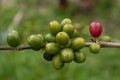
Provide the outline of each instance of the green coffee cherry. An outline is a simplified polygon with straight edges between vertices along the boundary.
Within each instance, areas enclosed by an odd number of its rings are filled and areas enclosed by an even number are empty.
[[[107,36],[102,36],[100,39],[100,41],[107,42],[111,42],[111,38],[110,37],[106,35]]]
[[[64,62],[71,62],[74,58],[74,54],[72,49],[68,48],[64,48],[61,52],[61,60]]]
[[[72,24],[72,23],[71,19],[67,18],[66,18],[61,21],[61,25],[64,26],[66,24]]]
[[[78,51],[74,53],[75,56],[74,61],[78,63],[82,63],[85,62],[86,58],[86,56],[83,52],[79,51]]]
[[[41,41],[45,41],[45,39],[43,35],[41,34],[37,34],[37,36],[38,36],[43,40]]]
[[[68,44],[68,43],[70,39],[69,35],[65,32],[59,32],[58,34],[57,32],[56,39],[56,40],[59,44],[64,45]]]
[[[53,66],[56,70],[60,70],[64,65],[64,64],[61,59],[60,54],[56,54],[58,55],[53,56],[52,60],[52,64]]]
[[[49,54],[52,55],[56,54],[60,52],[60,48],[58,44],[51,42],[52,43],[47,43],[45,47],[46,54],[47,53]]]
[[[76,39],[71,40],[70,47],[75,50],[78,50],[84,47],[85,45],[85,40],[83,38],[79,37],[78,38],[74,38]]]
[[[74,29],[74,31],[72,35],[71,34],[71,38],[75,38],[80,36],[79,35],[76,29]]]
[[[52,34],[48,34],[45,36],[45,40],[48,42],[56,42],[56,40],[55,36],[52,35]]]
[[[73,25],[69,24],[65,24],[63,27],[63,31],[67,33],[67,35],[68,33],[70,37],[74,32],[74,28]]]
[[[12,46],[10,47],[15,47],[15,48],[20,45],[20,37],[18,32],[14,30],[12,31],[9,33],[8,33],[7,37],[7,41],[8,45]]]
[[[57,33],[61,31],[61,27],[59,23],[57,21],[53,21],[49,23],[49,30],[52,35],[56,35]]]
[[[90,52],[96,54],[100,52],[101,46],[100,45],[96,43],[92,43],[89,47]]]
[[[37,34],[39,35],[33,35],[29,36],[27,40],[29,45],[30,45],[33,50],[39,50],[41,47],[42,46],[44,45],[44,36],[43,38],[42,34]]]

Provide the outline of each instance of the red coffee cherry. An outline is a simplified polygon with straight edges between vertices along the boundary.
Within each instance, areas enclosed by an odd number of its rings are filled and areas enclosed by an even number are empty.
[[[89,29],[90,31],[91,36],[95,38],[99,37],[101,35],[102,31],[102,25],[98,22],[92,22],[90,25]]]

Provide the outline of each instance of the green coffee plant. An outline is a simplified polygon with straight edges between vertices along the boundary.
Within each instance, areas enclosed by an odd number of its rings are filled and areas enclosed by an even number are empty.
[[[44,49],[45,51],[45,53],[43,53],[43,58],[48,61],[50,61],[55,69],[57,70],[61,69],[64,65],[65,64],[69,63],[73,61],[77,63],[81,63],[85,62],[86,58],[86,56],[82,50],[85,47],[89,47],[89,51],[94,54],[98,54],[99,53],[101,48],[106,47],[115,47],[120,48],[120,43],[114,43],[110,42],[111,40],[112,39],[108,36],[104,36],[100,37],[102,33],[103,28],[101,24],[98,22],[92,22],[90,25],[89,30],[92,38],[90,42],[86,42],[84,38],[80,37],[77,31],[74,27],[71,20],[67,18],[64,19],[60,22],[62,23],[60,23],[56,21],[55,20],[50,22],[49,25],[48,30],[49,28],[49,33],[47,35],[39,34],[33,34],[29,36],[27,40],[28,44],[29,45],[20,45],[21,42],[20,37],[18,32],[14,30],[9,33],[8,32],[7,38],[7,42],[9,46],[0,46],[0,50],[22,50],[31,49],[35,51],[39,51],[40,49]]]

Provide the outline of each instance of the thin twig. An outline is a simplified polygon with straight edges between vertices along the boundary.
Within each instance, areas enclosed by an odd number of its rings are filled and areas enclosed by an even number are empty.
[[[102,48],[120,48],[120,43],[106,42],[99,42],[99,44],[100,44]],[[18,47],[17,50],[25,50],[32,49],[30,46],[26,45],[22,45]],[[0,50],[16,50],[16,49],[9,46],[0,46]],[[85,47],[89,47],[93,42],[87,42]],[[43,46],[40,47],[43,48]]]
[[[99,42],[100,46],[106,48],[104,47],[109,48],[107,47],[112,48],[120,48],[120,43],[107,42]],[[88,46],[94,42],[87,42],[86,45],[86,47],[90,47]]]
[[[33,49],[29,46],[27,45],[24,45],[17,47],[17,49],[9,46],[0,46],[0,50],[22,50]]]

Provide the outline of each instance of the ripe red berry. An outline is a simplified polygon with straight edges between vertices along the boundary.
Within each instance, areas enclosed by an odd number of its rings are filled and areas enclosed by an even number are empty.
[[[90,25],[89,30],[92,37],[96,38],[100,36],[102,32],[102,25],[98,22],[92,22]]]

